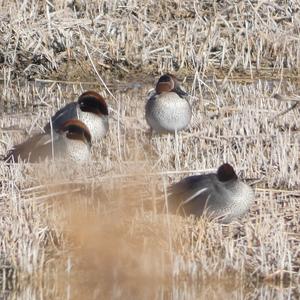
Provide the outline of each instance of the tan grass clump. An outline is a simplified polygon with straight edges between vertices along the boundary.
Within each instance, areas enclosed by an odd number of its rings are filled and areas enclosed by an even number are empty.
[[[1,1],[0,45],[1,81],[0,155],[35,132],[39,132],[57,109],[74,100],[86,89],[95,89],[105,97],[110,107],[110,134],[93,148],[93,160],[83,166],[51,163],[7,165],[0,161],[0,270],[2,290],[15,289],[14,299],[36,299],[45,298],[82,299],[85,294],[91,299],[104,298],[152,299],[161,298],[185,299],[264,298],[297,298],[300,269],[299,246],[300,242],[299,107],[297,72],[299,65],[298,11],[296,1],[287,6],[284,1],[268,2],[223,1],[212,4],[207,1],[91,1],[85,6],[82,1]],[[184,219],[166,214],[167,186],[185,176],[213,171],[223,162],[230,162],[242,178],[255,186],[256,202],[244,218],[226,226],[205,220]],[[193,107],[193,119],[190,128],[174,137],[170,135],[149,137],[144,115],[145,94],[153,85],[153,74],[177,70],[183,81]]]
[[[5,77],[14,78],[17,74],[31,78],[48,75],[54,72],[61,79],[75,79],[84,74],[85,79],[94,72],[95,68],[104,72],[113,72],[116,76],[127,75],[133,72],[147,72],[145,73],[172,71],[190,72],[196,70],[203,76],[208,71],[229,76],[235,71],[245,72],[252,78],[259,74],[273,74],[280,77],[284,73],[291,77],[295,76],[290,71],[297,71],[299,67],[299,42],[297,31],[299,13],[296,1],[286,5],[286,1],[252,3],[248,1],[223,1],[215,3],[208,1],[181,1],[177,0],[145,1],[91,1],[87,4],[82,1],[65,1],[57,0],[44,2],[35,0],[31,1],[1,3],[1,31],[2,33],[0,58],[4,65]]]
[[[294,109],[281,116],[275,117],[289,107],[291,103],[270,98],[273,89],[280,91],[280,83],[274,81],[271,86],[258,81],[247,85],[231,82],[220,88],[220,81],[211,81],[191,98],[194,109],[193,122],[189,130],[181,133],[177,136],[155,136],[149,141],[146,124],[142,116],[144,103],[142,99],[149,87],[130,90],[125,94],[113,89],[114,99],[107,95],[109,105],[113,108],[110,135],[93,148],[94,161],[84,166],[54,165],[50,162],[39,165],[22,164],[11,166],[1,164],[1,193],[2,213],[1,232],[6,233],[2,242],[5,259],[13,269],[20,283],[22,278],[51,282],[59,295],[65,292],[63,279],[69,282],[71,291],[77,295],[95,292],[97,296],[112,296],[116,288],[125,297],[147,290],[151,296],[159,290],[165,290],[176,295],[184,295],[184,282],[190,282],[191,291],[185,291],[186,296],[198,292],[194,283],[199,282],[209,286],[217,279],[221,287],[215,293],[225,293],[224,288],[232,293],[236,287],[244,286],[246,295],[255,293],[256,282],[268,282],[288,286],[299,281],[299,260],[297,249],[299,245],[299,176],[298,111]],[[227,226],[165,215],[166,185],[190,174],[210,171],[224,161],[229,161],[236,167],[242,177],[256,182],[256,202],[248,215],[240,221]],[[25,101],[16,105],[16,109],[32,110],[33,115],[21,114],[3,116],[1,127],[8,126],[2,132],[1,152],[4,153],[12,145],[26,137],[26,133],[20,135],[19,124],[28,131],[38,131],[54,111],[81,93],[77,85],[65,85],[62,89],[60,84],[40,86],[38,82],[20,89]],[[5,92],[10,93],[15,89],[12,84]],[[29,89],[40,92],[31,94],[24,93]],[[147,289],[150,281],[156,291]],[[222,280],[229,277],[232,284]],[[44,103],[39,101],[45,94]],[[87,281],[81,281],[83,274]],[[211,94],[212,89],[218,92]]]

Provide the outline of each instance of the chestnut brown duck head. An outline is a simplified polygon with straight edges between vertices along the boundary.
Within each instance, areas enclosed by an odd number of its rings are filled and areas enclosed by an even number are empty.
[[[180,86],[176,77],[170,74],[166,74],[160,77],[156,85],[155,91],[148,100],[145,107],[145,114],[146,120],[151,129],[159,133],[171,133],[185,129],[189,125],[192,114],[191,108],[189,102],[183,97],[188,95]]]

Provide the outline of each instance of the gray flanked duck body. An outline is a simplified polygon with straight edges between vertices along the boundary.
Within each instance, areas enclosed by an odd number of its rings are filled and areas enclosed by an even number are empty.
[[[245,183],[239,180],[231,164],[225,163],[218,168],[217,173],[202,175],[190,176],[171,186],[170,191],[171,194],[168,201],[170,212],[186,216],[193,215],[199,217],[205,214],[210,217],[219,219],[222,223],[228,223],[245,214],[249,209],[254,199],[254,193],[251,187]]]
[[[24,142],[13,147],[8,153],[4,159],[4,161],[11,163],[12,162],[17,162],[21,161],[34,163],[42,161],[46,159],[65,160],[71,160],[74,162],[84,162],[90,160],[91,138],[89,130],[82,122],[76,119],[70,119],[63,124],[58,132],[55,131],[51,134],[46,132],[35,135],[31,137]]]
[[[149,98],[146,104],[145,111],[146,120],[151,129],[159,133],[173,133],[185,129],[189,125],[192,114],[191,107],[188,101],[184,97],[188,95],[181,88],[176,77],[170,74],[165,74],[159,78],[154,93]]]

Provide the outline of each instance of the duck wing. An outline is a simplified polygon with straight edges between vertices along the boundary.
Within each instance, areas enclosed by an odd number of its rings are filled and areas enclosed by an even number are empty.
[[[170,196],[168,202],[171,212],[175,213],[179,213],[185,215],[189,215],[191,214],[199,216],[203,214],[203,212],[207,206],[208,201],[212,192],[213,180],[217,178],[215,174],[208,174],[206,175],[200,175],[192,176],[185,178],[179,182],[171,186],[169,190]]]
[[[74,119],[78,119],[77,107],[78,103],[77,102],[73,102],[68,104],[56,112],[51,118],[51,122],[49,122],[45,125],[44,130],[47,133],[51,132],[51,124],[52,122],[52,127],[55,132],[59,131],[62,126],[67,120]]]
[[[59,137],[60,136],[56,134],[52,136],[44,133],[41,133],[31,137],[24,142],[15,146],[9,151],[3,161],[10,162],[17,162],[20,160],[28,162],[37,162],[46,159],[46,157],[52,157],[52,142],[54,146],[58,141]]]

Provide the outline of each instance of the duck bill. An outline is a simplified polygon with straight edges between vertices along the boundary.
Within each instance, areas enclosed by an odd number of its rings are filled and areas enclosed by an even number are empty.
[[[188,93],[183,90],[178,86],[174,89],[177,94],[181,97],[185,97],[189,95]]]

